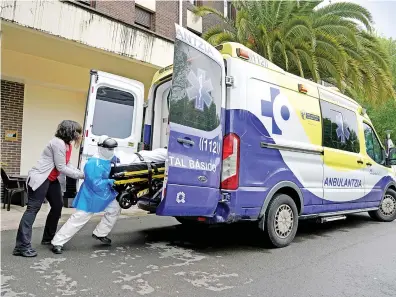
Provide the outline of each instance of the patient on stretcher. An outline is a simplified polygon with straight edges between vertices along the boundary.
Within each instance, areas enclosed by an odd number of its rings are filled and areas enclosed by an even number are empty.
[[[162,190],[165,168],[165,162],[167,155],[167,149],[163,148],[161,148],[150,151],[143,150],[135,154],[134,158],[130,164],[126,164],[116,165],[112,167],[110,177],[115,180],[114,187],[118,193],[117,200],[122,208],[126,209],[137,204],[138,200],[144,197],[155,203],[159,201]]]

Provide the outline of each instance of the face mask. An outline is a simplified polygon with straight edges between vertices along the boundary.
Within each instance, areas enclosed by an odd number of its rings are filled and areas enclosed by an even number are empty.
[[[100,158],[101,158],[105,160],[111,160],[114,156],[114,149],[110,149],[101,147],[98,148]]]

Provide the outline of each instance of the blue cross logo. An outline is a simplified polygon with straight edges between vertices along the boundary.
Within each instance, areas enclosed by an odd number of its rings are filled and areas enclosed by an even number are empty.
[[[337,127],[336,131],[337,137],[340,141],[341,143],[345,144],[347,139],[348,141],[350,137],[350,132],[347,123],[344,123],[342,115],[340,113],[336,115],[336,122],[338,127]]]
[[[261,100],[261,112],[262,116],[269,117],[272,119],[272,134],[282,135],[282,131],[277,124],[274,117],[274,112],[279,112],[280,112],[282,119],[285,121],[289,120],[290,116],[290,112],[288,107],[284,105],[281,107],[280,111],[276,110],[277,111],[274,111],[274,101],[276,97],[280,94],[280,90],[272,87],[270,87],[270,97],[271,101]]]
[[[197,69],[197,75],[191,70],[188,75],[187,78],[191,86],[187,90],[187,94],[190,100],[195,100],[195,108],[202,111],[204,110],[204,104],[209,108],[213,100],[210,93],[213,89],[212,83],[210,79],[206,80],[206,72],[201,69]]]

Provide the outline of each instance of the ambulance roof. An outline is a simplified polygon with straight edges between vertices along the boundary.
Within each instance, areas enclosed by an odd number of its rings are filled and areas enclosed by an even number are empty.
[[[241,50],[243,51],[243,54],[248,56],[248,59],[245,59],[246,62],[254,64],[258,66],[272,70],[291,78],[297,79],[306,85],[310,85],[319,88],[319,94],[322,99],[326,99],[351,108],[360,112],[362,111],[361,105],[351,98],[341,93],[339,89],[335,87],[329,87],[323,86],[314,82],[284,71],[283,69],[241,44],[233,42],[226,42],[215,47],[224,55],[228,55],[235,58],[243,58]],[[157,71],[153,78],[152,84],[156,84],[170,76],[173,70],[173,65],[170,65]]]

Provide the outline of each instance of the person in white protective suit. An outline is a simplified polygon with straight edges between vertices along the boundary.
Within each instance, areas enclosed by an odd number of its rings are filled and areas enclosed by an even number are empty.
[[[116,141],[106,136],[101,136],[98,142],[98,151],[96,155],[89,159],[84,168],[85,179],[76,197],[73,202],[73,205],[77,210],[68,220],[57,233],[51,242],[53,246],[52,251],[57,254],[62,254],[63,245],[71,239],[89,220],[95,213],[105,211],[104,216],[93,232],[92,237],[107,245],[111,245],[111,241],[107,236],[113,228],[121,212],[121,208],[115,198],[118,194],[113,188],[114,180],[109,179],[111,168],[111,163],[114,162],[114,148],[118,146]],[[167,149],[162,148],[151,151],[141,151],[133,157],[132,163],[149,162],[165,162],[167,155]]]
[[[111,168],[111,162],[114,156],[114,150],[118,145],[115,140],[106,136],[101,136],[98,142],[98,151],[93,157],[89,159],[84,168],[84,173],[86,177],[78,193],[73,202],[73,207],[75,207],[76,211],[55,235],[51,242],[52,246],[52,251],[57,254],[61,254],[63,245],[71,239],[89,220],[95,213],[105,211],[104,216],[93,232],[92,236],[105,244],[110,245],[111,241],[107,236],[113,228],[120,214],[121,209],[118,203],[115,199],[118,193],[113,188],[114,180],[109,179]]]

